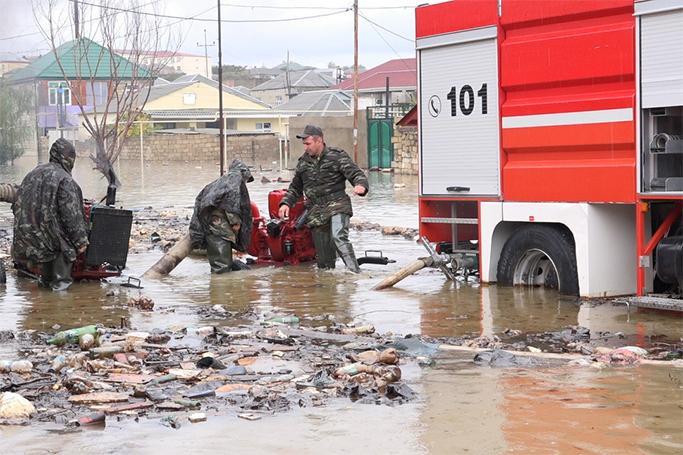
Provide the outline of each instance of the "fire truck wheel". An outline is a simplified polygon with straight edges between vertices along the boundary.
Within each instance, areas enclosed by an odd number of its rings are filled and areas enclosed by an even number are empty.
[[[528,225],[516,231],[508,240],[504,246],[498,263],[497,276],[498,283],[504,285],[514,285],[541,286],[554,289],[565,295],[578,295],[579,291],[575,249],[571,235],[566,229],[545,225]]]

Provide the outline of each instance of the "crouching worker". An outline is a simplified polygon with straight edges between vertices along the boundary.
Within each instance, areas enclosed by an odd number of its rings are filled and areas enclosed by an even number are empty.
[[[223,273],[246,268],[241,262],[233,260],[232,253],[233,248],[239,251],[245,251],[249,244],[251,235],[252,223],[251,203],[246,183],[254,180],[247,166],[239,160],[234,160],[231,164],[227,173],[209,184],[200,192],[195,201],[194,211],[189,229],[193,247],[197,248],[206,249],[212,273]]]
[[[74,146],[65,139],[59,139],[51,145],[49,163],[39,165],[26,175],[17,191],[17,198],[12,207],[14,215],[13,259],[18,268],[27,269],[38,267],[41,271],[40,283],[57,291],[65,290],[72,284],[71,269],[77,255],[86,251],[88,244],[88,231],[84,213],[82,191],[71,175],[76,156]]]

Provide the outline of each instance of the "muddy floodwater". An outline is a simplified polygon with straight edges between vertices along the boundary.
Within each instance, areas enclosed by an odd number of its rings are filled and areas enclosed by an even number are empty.
[[[172,429],[161,425],[157,419],[123,420],[108,418],[106,428],[63,432],[63,425],[0,426],[1,453],[226,453],[336,453],[356,450],[371,453],[662,453],[683,453],[683,369],[672,366],[613,367],[598,369],[568,365],[504,369],[474,366],[471,354],[441,352],[432,367],[404,366],[404,379],[417,393],[416,401],[392,407],[353,403],[341,398],[324,407],[296,409],[253,422],[207,410],[208,421]],[[310,264],[286,267],[262,267],[221,276],[211,276],[206,258],[189,257],[164,280],[145,282],[142,291],[102,283],[78,283],[66,293],[51,293],[9,271],[7,285],[0,285],[0,330],[53,330],[51,326],[73,327],[97,323],[117,326],[124,316],[135,330],[220,324],[235,325],[241,321],[202,319],[197,309],[220,304],[237,313],[283,312],[310,319],[331,314],[338,322],[372,323],[379,332],[447,337],[491,335],[512,329],[528,332],[554,331],[577,324],[596,332],[623,333],[625,343],[647,348],[656,342],[679,342],[683,336],[683,319],[657,313],[630,311],[622,304],[572,301],[550,291],[447,282],[439,271],[424,270],[386,291],[370,291],[372,285],[426,252],[415,240],[385,236],[377,231],[353,231],[352,240],[359,255],[365,250],[379,250],[397,262],[388,266],[364,265],[358,277],[342,270],[319,272]],[[166,165],[123,162],[118,166],[123,186],[118,192],[119,205],[135,210],[150,206],[190,215],[194,197],[201,188],[218,175],[216,163],[177,163]],[[417,227],[417,178],[373,172],[370,176],[371,193],[367,198],[354,198],[355,219],[390,226]],[[81,158],[74,173],[87,198],[103,198],[107,184]],[[286,186],[282,183],[260,183],[265,174],[271,181],[291,174],[257,170],[249,187],[252,198],[265,213],[268,191]],[[130,254],[125,275],[139,276],[162,255],[161,250]],[[35,157],[24,157],[12,167],[0,168],[0,182],[19,182],[35,163]],[[156,301],[154,312],[140,312],[124,304],[140,292]],[[6,203],[0,207],[0,231],[11,225],[11,211]],[[0,357],[12,355],[11,348],[0,346]]]

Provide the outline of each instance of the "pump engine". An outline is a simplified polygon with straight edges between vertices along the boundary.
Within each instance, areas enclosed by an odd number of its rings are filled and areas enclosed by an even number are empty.
[[[252,209],[253,225],[251,241],[247,253],[257,258],[255,262],[259,264],[285,263],[294,265],[304,262],[315,260],[315,250],[310,229],[305,224],[305,215],[306,211],[303,199],[299,200],[290,210],[290,216],[288,220],[278,220],[278,214],[280,203],[286,194],[286,189],[272,190],[268,196],[268,214],[270,219],[261,216],[258,207],[252,202]]]

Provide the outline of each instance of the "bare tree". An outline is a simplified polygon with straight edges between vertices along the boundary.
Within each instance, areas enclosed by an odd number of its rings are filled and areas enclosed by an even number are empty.
[[[95,153],[91,155],[95,167],[107,177],[110,187],[120,187],[120,182],[112,166],[119,156],[129,131],[142,112],[147,101],[155,78],[173,55],[162,58],[158,56],[159,50],[169,50],[172,46],[172,34],[167,24],[162,24],[161,19],[145,8],[153,7],[156,2],[141,4],[136,0],[94,0],[90,3],[69,0],[66,10],[55,0],[40,0],[40,4],[34,9],[37,23],[48,41],[53,55],[63,77],[68,84],[72,98],[78,106],[83,120],[83,126],[95,142]]]

